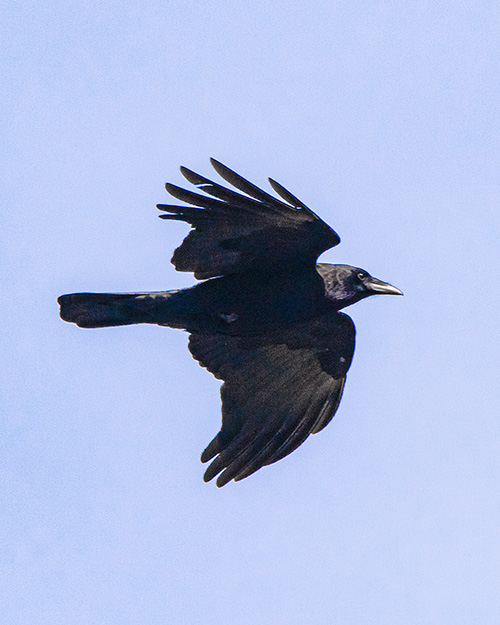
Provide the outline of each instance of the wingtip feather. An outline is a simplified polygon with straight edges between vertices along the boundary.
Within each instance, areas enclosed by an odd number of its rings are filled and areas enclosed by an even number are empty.
[[[222,471],[224,470],[224,462],[220,455],[213,460],[206,470],[203,478],[206,483],[211,480]]]
[[[182,166],[180,168],[181,173],[188,182],[195,185],[203,184],[206,180],[206,179],[192,170],[186,167]]]
[[[224,173],[228,172],[233,173],[229,168],[222,163],[216,159],[212,157],[210,157],[210,162],[212,166],[215,170],[221,177],[225,178]]]

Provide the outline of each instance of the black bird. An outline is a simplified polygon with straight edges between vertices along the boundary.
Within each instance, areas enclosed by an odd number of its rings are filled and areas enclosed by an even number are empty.
[[[191,272],[202,281],[189,288],[175,291],[111,294],[81,293],[63,295],[58,298],[61,318],[85,328],[150,323],[183,329],[190,333],[189,349],[194,358],[221,381],[222,428],[201,455],[202,462],[212,461],[204,475],[205,482],[218,475],[217,486],[247,477],[262,467],[280,460],[301,445],[310,434],[317,433],[329,423],[338,407],[355,348],[355,328],[351,318],[339,310],[373,294],[403,295],[400,290],[371,276],[367,271],[346,265],[316,264],[317,256],[340,242],[339,236],[302,202],[274,180],[268,180],[280,199],[260,189],[216,160],[210,160],[217,173],[241,193],[222,186],[182,166],[183,176],[207,195],[198,194],[166,183],[169,194],[189,205],[158,205],[162,218],[185,221],[193,227],[171,259],[177,270]]]

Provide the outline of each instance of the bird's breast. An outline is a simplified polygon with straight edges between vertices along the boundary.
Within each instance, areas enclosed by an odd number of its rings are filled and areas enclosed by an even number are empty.
[[[212,279],[201,283],[186,292],[184,306],[190,318],[186,329],[203,329],[207,331],[224,332],[237,335],[249,332],[256,332],[281,324],[290,324],[315,315],[319,310],[323,301],[323,291],[314,283],[303,280],[289,279],[283,280],[276,276],[257,275],[243,276],[238,275]]]

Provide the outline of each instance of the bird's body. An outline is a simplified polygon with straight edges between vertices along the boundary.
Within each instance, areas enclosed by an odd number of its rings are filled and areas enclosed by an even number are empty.
[[[275,181],[270,183],[285,202],[267,194],[218,162],[211,161],[221,176],[246,195],[225,188],[185,168],[180,168],[186,178],[212,197],[201,195],[167,184],[167,190],[175,197],[197,207],[160,205],[164,218],[188,221],[194,228],[175,252],[172,261],[178,270],[194,272],[202,281],[190,288],[152,293],[109,294],[77,293],[60,296],[61,317],[82,327],[101,327],[142,323],[152,323],[186,330],[191,334],[189,347],[193,357],[222,381],[223,423],[220,432],[202,454],[202,462],[215,458],[205,473],[206,481],[221,473],[217,485],[246,477],[261,467],[281,459],[331,420],[339,404],[354,350],[355,329],[351,319],[339,310],[375,293],[402,294],[399,290],[370,276],[366,271],[351,266],[316,263],[318,254],[341,241],[337,234],[294,196]]]

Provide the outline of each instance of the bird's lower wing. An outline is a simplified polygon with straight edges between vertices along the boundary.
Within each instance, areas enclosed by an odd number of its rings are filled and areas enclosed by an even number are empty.
[[[218,486],[245,478],[263,466],[277,461],[292,452],[312,433],[317,432],[327,425],[332,418],[340,402],[347,372],[354,352],[355,330],[351,318],[341,313],[335,313],[264,335],[248,337],[234,337],[218,334],[195,333],[190,336],[189,347],[194,358],[224,383],[221,389],[222,407],[222,428],[202,454],[203,463],[214,458],[205,474],[206,482],[221,473],[217,481]]]

